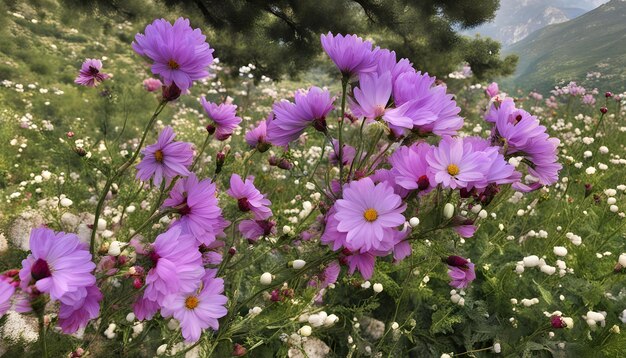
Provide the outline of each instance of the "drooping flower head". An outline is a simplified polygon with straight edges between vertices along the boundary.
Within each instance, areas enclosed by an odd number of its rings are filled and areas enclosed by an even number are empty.
[[[339,163],[338,155],[341,154],[343,165],[350,165],[354,159],[356,155],[356,149],[348,144],[343,144],[341,150],[339,147],[339,141],[335,139],[332,140],[333,150],[329,154],[329,160],[331,164],[336,165]]]
[[[224,229],[229,223],[223,218],[221,209],[218,205],[218,200],[216,196],[216,188],[209,178],[199,181],[195,174],[191,173],[188,177],[178,181],[170,192],[169,198],[165,200],[163,206],[177,209],[181,217],[174,222],[171,227],[180,226],[183,234],[190,234],[197,239],[197,245],[203,244],[208,245],[212,243],[217,237],[222,235]]]
[[[405,219],[402,213],[406,208],[400,196],[394,193],[393,188],[386,183],[375,184],[369,177],[360,180],[351,182],[344,187],[343,198],[336,201],[335,206],[336,212],[334,216],[338,222],[337,231],[346,233],[346,244],[354,249],[363,252],[373,249],[386,250],[393,246],[393,239],[390,234],[394,228],[404,223]]]
[[[208,69],[213,61],[213,51],[210,47],[200,29],[192,29],[188,19],[179,18],[172,24],[164,19],[158,19],[146,27],[144,34],[137,34],[132,45],[135,52],[152,60],[152,73],[160,76],[166,86],[176,85],[183,93],[192,86],[194,81],[206,78],[209,74]]]
[[[111,75],[101,72],[102,66],[101,60],[95,59],[88,59],[83,62],[80,70],[78,75],[75,80],[75,83],[81,85],[89,87],[95,87],[105,80],[111,77],[109,76]]]
[[[293,103],[285,100],[275,103],[273,107],[274,117],[276,117],[267,124],[267,131],[268,141],[275,145],[281,146],[285,146],[299,137],[309,125],[322,132],[326,132],[326,115],[334,108],[333,104],[334,100],[329,91],[314,86],[305,92],[301,90],[295,92],[295,99]]]
[[[89,321],[98,317],[100,310],[100,301],[102,300],[103,296],[97,285],[93,285],[86,288],[86,296],[70,304],[61,301],[58,317],[58,322],[64,334],[71,334],[86,326]]]
[[[149,270],[145,280],[146,286],[144,293],[144,298],[162,305],[163,301],[167,295],[179,292],[191,292],[197,288],[204,273],[201,254],[195,241],[186,237],[182,232],[180,227],[176,226],[169,229],[164,233],[158,235],[148,255],[149,258],[152,262],[152,268]]]
[[[225,316],[228,312],[225,306],[228,300],[223,294],[224,288],[224,283],[223,279],[215,277],[218,270],[206,270],[201,286],[198,290],[186,291],[181,291],[168,296],[161,311],[164,317],[172,316],[180,322],[182,334],[186,342],[194,342],[198,341],[202,333],[202,331],[210,327],[216,332],[219,328],[219,324],[218,319]]]
[[[450,286],[457,288],[466,288],[476,277],[474,269],[474,264],[470,262],[466,259],[462,257],[458,256],[450,256],[445,260],[448,265],[448,274],[451,280]]]
[[[237,106],[231,103],[224,103],[217,105],[216,103],[208,102],[204,96],[200,100],[203,108],[213,123],[212,125],[206,126],[210,133],[215,130],[216,139],[222,141],[231,136],[235,128],[241,123],[242,119],[236,115]]]
[[[485,153],[478,151],[474,151],[470,143],[464,143],[463,138],[456,138],[445,136],[433,150],[426,155],[426,160],[431,169],[436,182],[446,187],[454,189],[459,188],[472,188],[476,183],[484,181],[488,163],[485,159]]]
[[[254,185],[254,177],[247,178],[244,182],[238,174],[232,174],[230,181],[230,188],[226,193],[238,201],[238,206],[241,212],[245,212],[252,211],[256,220],[265,220],[272,216],[272,212],[269,206],[271,203]]]
[[[241,234],[249,241],[256,242],[261,236],[276,235],[276,222],[269,220],[244,220],[239,224],[238,228]]]
[[[321,34],[321,43],[324,50],[343,75],[349,77],[364,73],[368,73],[376,71],[377,65],[372,48],[371,42],[365,41],[361,38],[355,35],[343,35],[339,34],[335,35],[329,32],[327,35]]]
[[[374,74],[365,74],[360,76],[359,87],[353,89],[354,97],[354,101],[351,101],[351,112],[358,117],[363,117],[370,121],[380,118],[392,126],[408,129],[413,128],[413,123],[412,119],[406,116],[406,111],[409,107],[405,104],[397,108],[392,108],[388,106],[392,91],[392,78],[390,72],[386,72],[381,75]]]
[[[30,241],[31,254],[22,261],[22,268],[19,273],[22,289],[27,290],[29,285],[34,284],[39,292],[48,293],[52,300],[61,300],[64,295],[77,291],[84,291],[86,287],[94,285],[96,279],[92,272],[96,266],[91,260],[92,257],[87,246],[74,234],[67,234],[63,232],[55,233],[52,229],[38,228],[31,230]]]
[[[267,139],[267,121],[271,121],[273,118],[273,113],[270,113],[267,120],[260,121],[257,126],[249,130],[245,135],[245,139],[247,144],[252,148],[256,148],[260,152],[265,152],[270,148],[271,144]]]
[[[492,82],[492,83],[488,85],[485,91],[486,94],[491,98],[497,96],[499,92],[499,88],[498,83],[494,82]]]
[[[193,161],[193,153],[192,144],[187,142],[175,142],[174,139],[176,135],[171,127],[167,126],[160,133],[156,143],[148,146],[142,150],[143,159],[137,166],[137,178],[143,181],[147,181],[152,178],[155,185],[159,186],[164,179],[168,183],[178,175],[187,177],[190,173],[188,169]]]
[[[426,157],[433,148],[428,144],[423,142],[418,144],[410,146],[401,146],[390,156],[389,161],[392,166],[391,172],[394,177],[396,184],[408,190],[417,190],[421,193],[425,193],[431,190],[436,184],[427,162]]]

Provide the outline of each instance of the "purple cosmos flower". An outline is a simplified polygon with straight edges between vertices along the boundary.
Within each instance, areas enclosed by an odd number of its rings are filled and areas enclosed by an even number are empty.
[[[225,193],[237,200],[240,211],[245,212],[252,211],[256,220],[265,220],[272,216],[272,212],[269,206],[271,203],[254,185],[254,177],[249,177],[244,182],[238,174],[232,174],[230,181],[230,189]]]
[[[202,258],[195,241],[187,238],[182,233],[180,227],[173,227],[158,236],[152,245],[152,249],[148,255],[153,264],[146,277],[146,287],[144,293],[144,298],[157,303],[162,306],[164,300],[167,295],[179,292],[190,292],[196,289],[200,281],[204,274],[204,270],[202,264]]]
[[[313,86],[307,92],[300,90],[295,92],[295,98],[294,103],[285,100],[275,103],[273,107],[274,117],[276,117],[267,124],[267,137],[268,141],[275,145],[284,146],[299,138],[306,128],[311,125],[319,131],[326,132],[326,116],[333,108],[334,97],[331,97],[329,91]]]
[[[392,167],[391,172],[395,180],[396,184],[408,190],[417,190],[421,193],[428,193],[436,184],[433,176],[429,169],[426,159],[427,154],[432,151],[432,147],[426,143],[422,142],[409,147],[405,146],[401,146],[390,156],[389,161]]]
[[[460,289],[461,288],[466,288],[476,277],[474,269],[474,264],[470,262],[466,259],[459,256],[450,256],[445,260],[448,265],[448,274],[451,280],[450,286]]]
[[[214,124],[206,127],[210,134],[215,130],[216,139],[223,141],[230,137],[237,126],[241,123],[242,119],[236,115],[237,106],[230,103],[223,103],[218,105],[207,101],[204,96],[200,98],[201,104],[208,116]]]
[[[160,305],[155,301],[150,300],[145,298],[145,294],[141,294],[137,299],[133,305],[133,311],[136,316],[138,320],[149,320],[159,311]]]
[[[269,220],[244,220],[239,224],[238,228],[240,232],[247,240],[255,242],[262,236],[275,235],[276,233],[276,222]]]
[[[218,270],[206,270],[206,274],[202,280],[202,287],[198,292],[194,291],[182,291],[168,296],[161,311],[164,317],[174,316],[180,323],[183,336],[187,342],[196,342],[200,337],[203,329],[211,328],[216,332],[219,327],[218,319],[225,316],[228,312],[225,306],[228,300],[223,294],[224,288],[224,283],[223,279],[215,277]]]
[[[213,51],[210,47],[200,29],[192,29],[188,19],[178,18],[173,25],[165,19],[158,19],[146,27],[145,34],[137,34],[132,45],[135,52],[150,59],[154,62],[151,69],[153,74],[160,75],[167,87],[173,84],[184,92],[192,86],[194,81],[206,78],[209,74],[208,69],[213,61]]]
[[[171,127],[167,126],[160,133],[156,143],[148,146],[142,150],[143,158],[137,166],[137,178],[143,181],[147,181],[153,178],[154,185],[159,186],[164,178],[168,184],[176,175],[187,176],[190,174],[188,167],[193,163],[193,151],[191,143],[173,141],[176,135]]]
[[[394,242],[393,253],[394,261],[398,262],[411,255],[412,250],[412,246],[407,238],[411,231],[407,224],[403,229],[398,231],[394,231]]]
[[[143,85],[145,89],[149,92],[153,92],[158,90],[162,88],[163,84],[162,83],[159,79],[152,78],[148,78],[143,81]]]
[[[372,277],[374,271],[376,256],[383,256],[387,254],[374,250],[360,253],[353,253],[346,257],[346,259],[348,266],[348,272],[351,276],[357,269],[365,281]]]
[[[500,154],[500,147],[490,146],[489,141],[480,137],[466,137],[463,139],[465,145],[469,144],[474,151],[481,151],[485,154],[485,158],[488,163],[486,168],[485,177],[482,181],[475,183],[476,187],[481,189],[486,187],[490,184],[505,184],[519,182],[522,173],[517,172],[514,167],[507,162],[502,154]]]
[[[485,157],[485,153],[478,151],[474,151],[470,143],[464,143],[463,138],[455,138],[448,136],[444,136],[437,147],[427,154],[426,159],[435,178],[436,182],[452,189],[461,188],[472,188],[476,183],[484,181],[488,163]]]
[[[324,50],[335,64],[342,74],[347,77],[376,71],[377,67],[376,59],[372,50],[372,44],[355,35],[334,35],[330,32],[325,35],[321,35],[321,43]]]
[[[103,296],[99,289],[96,285],[86,287],[86,296],[76,300],[73,304],[67,304],[62,301],[60,307],[58,317],[58,322],[64,334],[71,334],[86,326],[89,320],[97,318],[99,316],[100,306],[100,301],[102,300]]]
[[[488,85],[485,91],[487,95],[491,98],[497,96],[499,92],[499,88],[497,83],[495,82],[493,82],[489,85]]]
[[[356,149],[349,145],[343,143],[343,147],[341,151],[342,160],[344,165],[350,165],[354,159],[356,155]],[[332,165],[337,165],[339,161],[338,156],[339,150],[339,141],[335,139],[332,140],[333,150],[329,154],[329,160]]]
[[[405,72],[415,72],[414,68],[408,59],[402,59],[396,63],[396,53],[387,49],[381,49],[377,47],[374,51],[374,57],[377,64],[377,68],[376,72],[380,75],[386,72],[390,72],[392,75],[392,82],[396,83],[395,82],[399,75]]]
[[[58,300],[68,293],[81,290],[95,284],[95,278],[92,272],[96,266],[91,260],[91,255],[86,244],[82,243],[76,234],[67,234],[63,232],[55,233],[52,229],[42,228],[31,230],[30,241],[31,254],[22,261],[22,268],[19,273],[22,289],[26,290],[32,282],[40,292],[49,293],[51,300]]]
[[[394,193],[393,188],[386,183],[375,184],[371,179],[366,177],[360,180],[351,182],[344,187],[343,198],[336,201],[335,206],[336,212],[334,216],[338,220],[337,231],[346,233],[346,243],[350,246],[363,252],[373,249],[380,249],[384,250],[389,248],[389,235],[392,229],[402,224],[406,221],[402,213],[406,208],[406,204],[402,203],[401,197]]]
[[[336,210],[334,205],[328,212],[325,219],[325,226],[324,231],[320,239],[321,243],[331,246],[333,251],[338,250],[347,245],[346,242],[346,233],[338,231],[337,228],[339,221],[335,218]]]
[[[74,82],[77,84],[89,87],[95,87],[105,80],[111,77],[110,75],[99,71],[102,69],[102,62],[97,59],[86,59],[83,63],[80,71]]]
[[[165,200],[163,206],[166,207],[176,208],[181,217],[172,224],[172,226],[180,226],[183,233],[188,233],[194,236],[199,244],[209,245],[219,236],[223,235],[223,230],[230,224],[222,216],[221,208],[218,205],[218,200],[216,196],[216,185],[209,179],[199,181],[193,172],[187,178],[177,181],[174,187],[170,192],[169,198]]]
[[[387,108],[392,92],[392,78],[390,72],[386,72],[379,76],[376,73],[360,75],[359,87],[353,89],[354,97],[354,101],[351,101],[351,110],[354,115],[358,117],[363,117],[371,121],[381,118],[390,125],[401,128],[410,129],[413,127],[413,120],[405,115],[408,108],[408,103],[396,108]]]
[[[11,305],[11,298],[15,292],[15,286],[10,282],[9,278],[4,276],[0,276],[0,318],[10,309]]]
[[[245,135],[245,139],[247,144],[252,148],[256,148],[260,152],[264,152],[268,150],[271,145],[267,139],[267,121],[271,121],[273,118],[273,113],[270,113],[267,120],[260,121],[257,126],[248,131]]]

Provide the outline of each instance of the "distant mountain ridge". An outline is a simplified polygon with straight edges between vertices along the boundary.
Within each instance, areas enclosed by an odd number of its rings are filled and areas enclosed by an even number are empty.
[[[584,81],[590,78],[603,90],[609,89],[622,90],[626,79],[626,0],[613,0],[570,21],[548,26],[533,33],[517,43],[504,49],[503,54],[518,54],[520,58],[515,76],[511,82],[518,88],[546,90],[558,82],[573,80]]]
[[[549,25],[565,22],[575,18],[594,8],[600,0],[593,1],[577,0],[501,0],[499,9],[494,20],[494,21],[464,32],[465,34],[472,35],[478,34],[486,37],[490,37],[499,41],[506,47],[520,41],[535,31]]]

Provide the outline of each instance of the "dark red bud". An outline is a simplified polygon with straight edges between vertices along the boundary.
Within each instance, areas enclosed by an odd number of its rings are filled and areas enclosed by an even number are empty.
[[[173,83],[169,86],[163,86],[162,89],[162,94],[163,100],[168,101],[173,101],[180,97],[181,93],[181,91],[179,87],[174,83]]]
[[[140,289],[143,285],[142,279],[138,277],[135,277],[133,281],[133,287],[136,289]]]
[[[600,111],[602,114],[606,114],[608,111],[607,107],[602,107],[601,106]]]
[[[461,268],[461,267],[465,267],[469,262],[468,260],[462,257],[454,255],[453,255],[446,257],[445,261],[448,265]]]
[[[430,185],[429,178],[425,175],[423,175],[419,177],[417,182],[418,186],[418,190],[420,190],[420,191],[428,189]]]
[[[556,328],[559,329],[564,328],[567,326],[560,316],[554,315],[550,318],[552,328]]]
[[[216,127],[212,124],[210,124],[206,126],[206,131],[207,129],[208,134],[213,135],[215,133],[216,129]]]
[[[612,92],[608,91],[606,92],[605,93],[605,97],[607,98],[611,98],[613,96]]]
[[[242,344],[236,343],[233,350],[232,355],[238,357],[240,356],[244,356],[247,352],[246,348],[241,345]]]
[[[45,260],[41,259],[37,259],[31,267],[31,275],[35,281],[37,281],[51,276],[51,272],[47,262]]]
[[[243,197],[245,198],[242,198],[238,199],[238,206],[239,210],[243,212],[247,212],[251,210],[251,206],[247,198]]]
[[[236,254],[237,252],[236,248],[234,247],[230,247],[228,251],[228,254],[232,256]]]

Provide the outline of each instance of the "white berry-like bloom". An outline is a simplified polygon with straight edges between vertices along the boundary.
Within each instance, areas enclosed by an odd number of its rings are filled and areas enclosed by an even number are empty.
[[[618,259],[619,264],[623,267],[626,268],[626,253],[621,253]]]
[[[375,283],[373,286],[373,288],[374,292],[379,293],[383,291],[383,285],[379,283]]]
[[[393,330],[397,330],[399,328],[399,324],[397,322],[393,322],[391,326],[391,327]]]
[[[293,268],[298,270],[303,268],[306,264],[306,261],[299,259],[293,261]]]
[[[415,217],[412,217],[409,221],[409,225],[413,228],[417,227],[418,226],[420,222],[419,218]]]
[[[127,322],[133,322],[135,319],[136,318],[134,313],[132,312],[131,312],[127,314],[126,319]]]
[[[161,345],[157,348],[156,353],[157,355],[161,355],[165,354],[166,351],[168,346],[167,344],[162,344],[164,345]]]
[[[587,175],[592,175],[596,173],[596,171],[595,167],[588,167],[585,171]]]
[[[312,332],[312,328],[308,325],[305,325],[300,328],[298,332],[301,336],[306,337],[310,336]]]
[[[619,207],[616,205],[610,205],[609,210],[610,208],[610,211],[614,213],[619,211]]]
[[[609,151],[609,150],[606,146],[603,146],[599,147],[599,152],[603,154],[607,154]]]
[[[60,201],[60,205],[64,207],[68,207],[72,205],[73,203],[73,201],[68,198],[62,198]]]
[[[609,197],[607,200],[607,204],[611,205],[616,204],[617,201],[615,197]]]
[[[540,262],[539,257],[535,255],[531,255],[523,258],[523,265],[526,267],[533,267],[538,266]]]
[[[494,354],[495,353],[501,353],[501,347],[500,343],[495,343],[493,347]]]
[[[565,247],[561,246],[557,246],[553,248],[553,251],[555,255],[562,257],[566,256],[568,251],[567,250]]]
[[[108,252],[108,255],[115,256],[119,256],[121,253],[121,248],[122,244],[118,241],[112,241],[109,246]]]
[[[450,203],[446,203],[443,210],[443,214],[446,219],[451,219],[454,214],[454,205]]]
[[[540,267],[540,270],[544,273],[548,275],[551,275],[555,273],[556,271],[556,267],[548,265],[544,265]]]
[[[264,285],[268,285],[271,284],[272,280],[272,274],[268,272],[266,272],[262,274],[260,278],[260,283]]]

